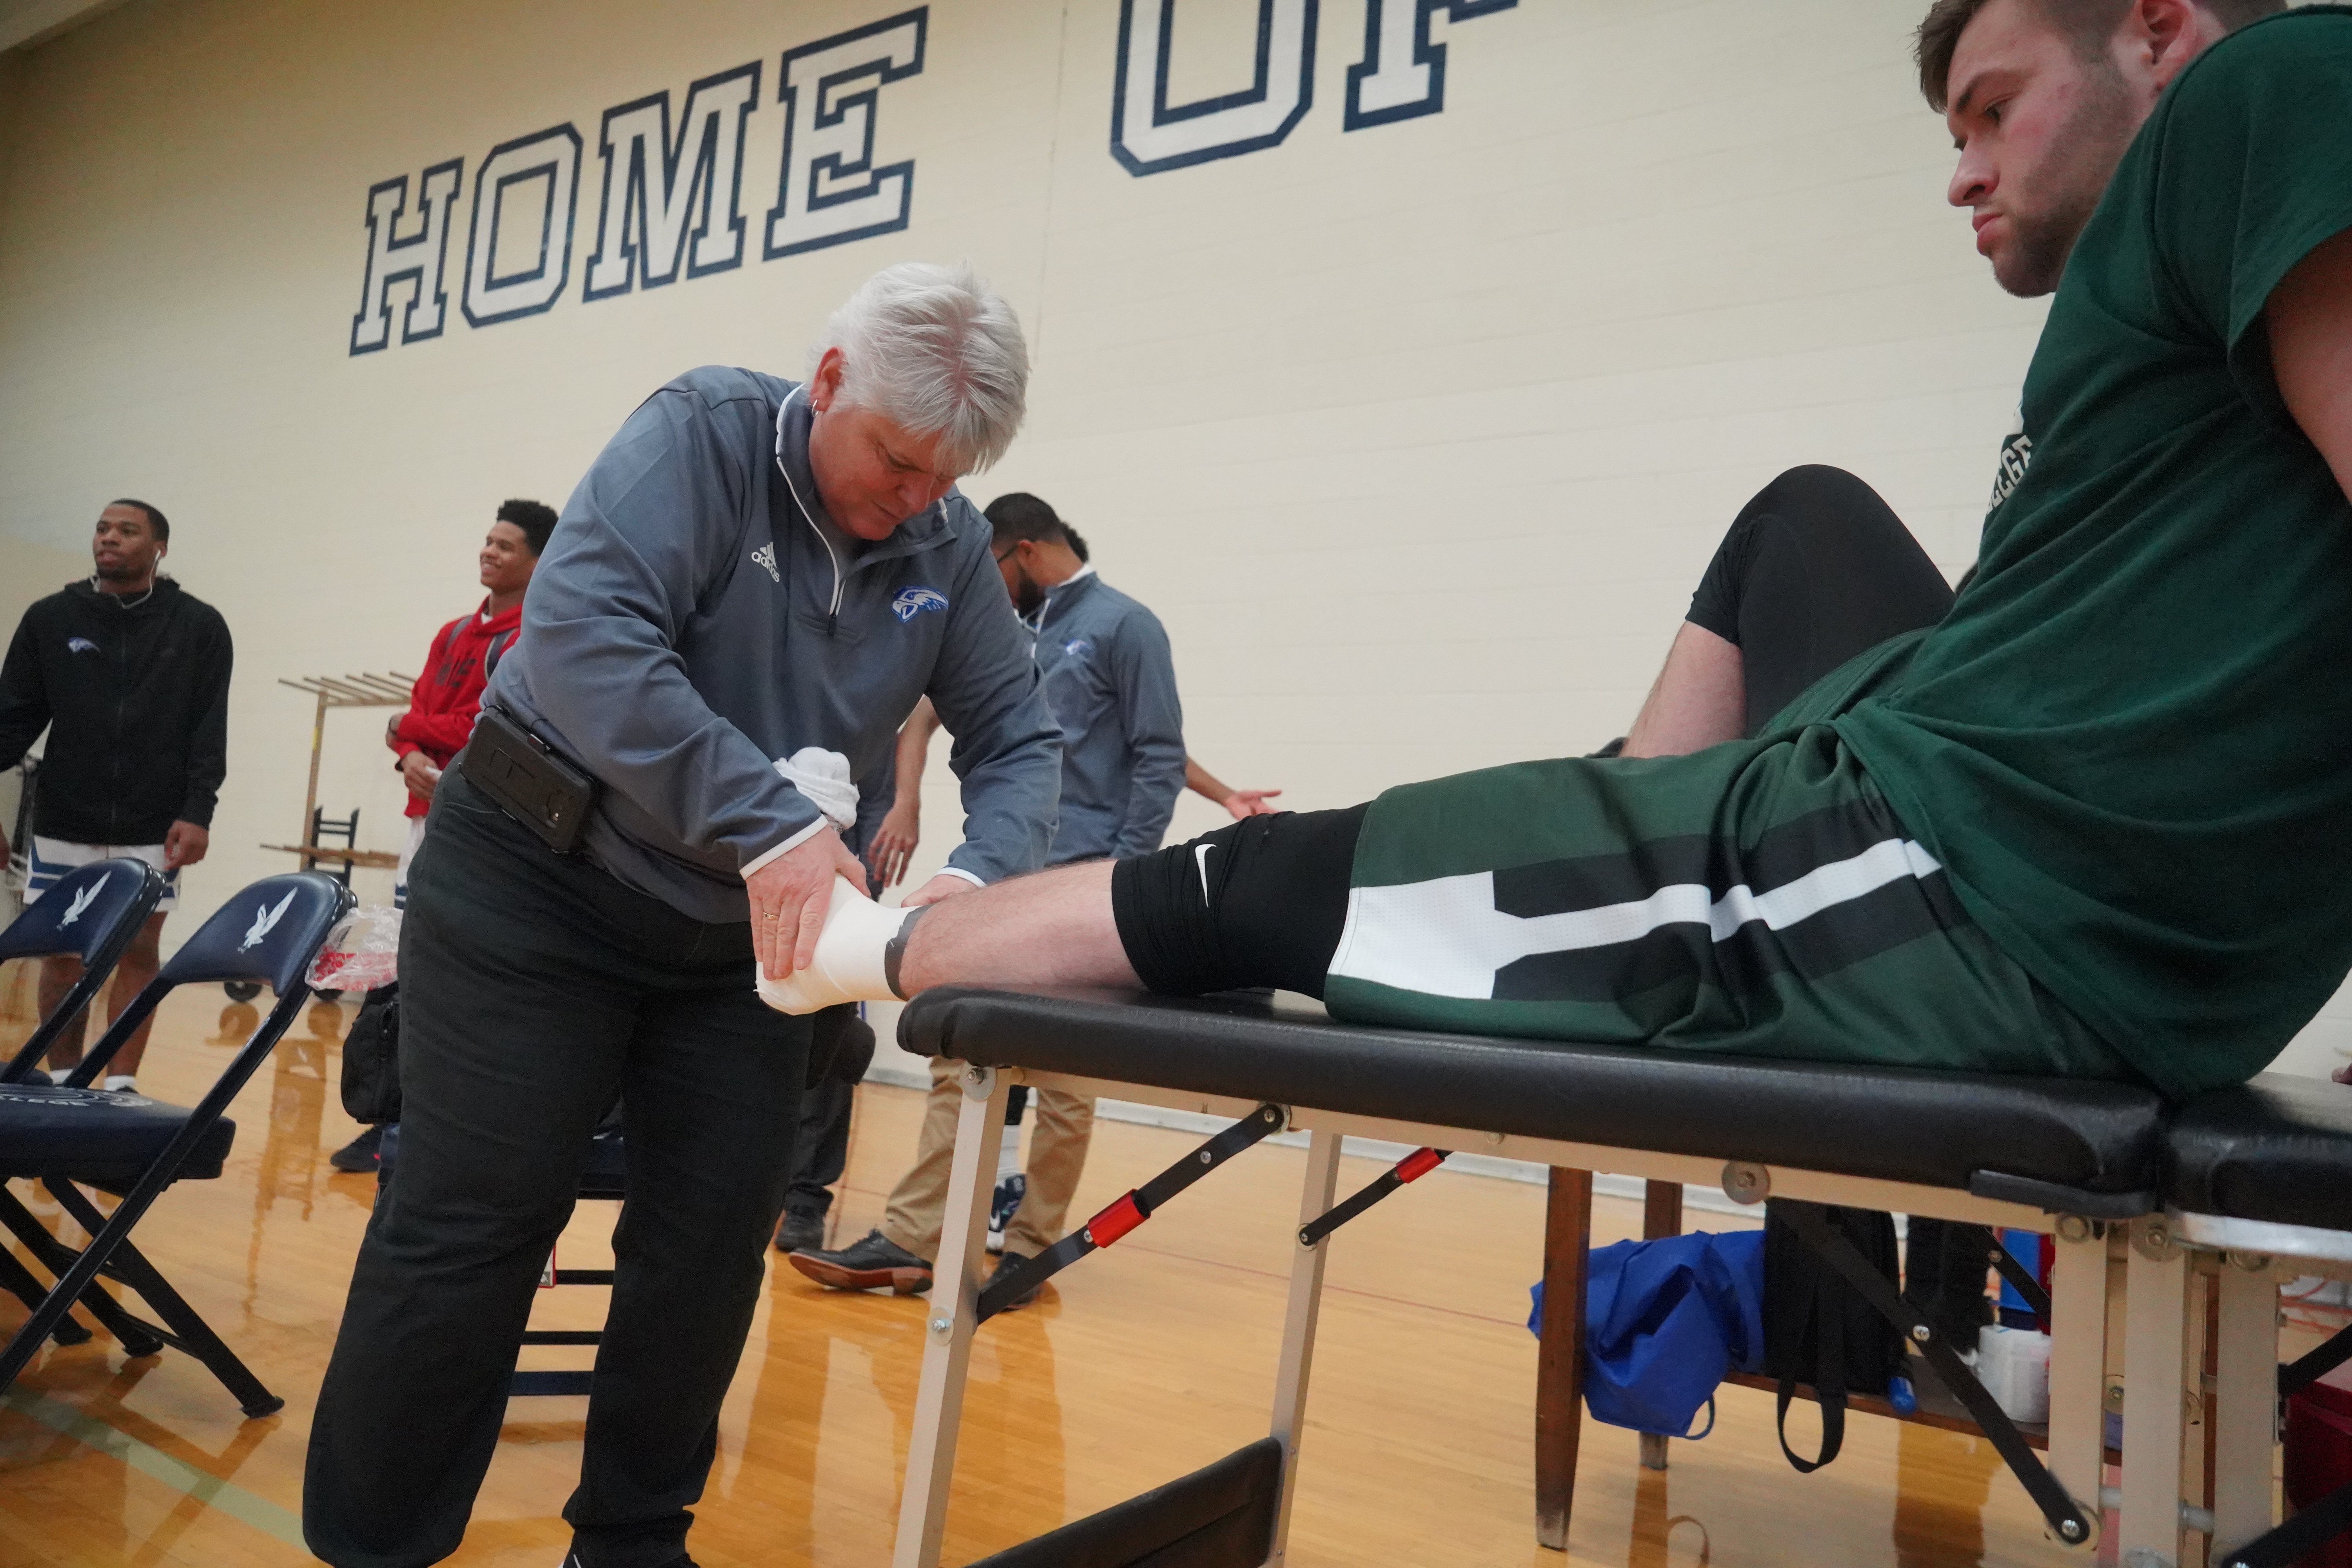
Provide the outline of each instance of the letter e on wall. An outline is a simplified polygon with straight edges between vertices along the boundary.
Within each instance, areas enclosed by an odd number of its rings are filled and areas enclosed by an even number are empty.
[[[763,257],[768,259],[905,228],[910,216],[913,161],[877,167],[874,163],[879,88],[922,71],[928,16],[926,6],[785,52],[779,76],[779,100],[786,109],[783,153],[777,205],[768,214]]]

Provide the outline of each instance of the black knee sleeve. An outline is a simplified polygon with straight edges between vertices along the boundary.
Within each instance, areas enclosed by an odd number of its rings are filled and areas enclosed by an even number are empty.
[[[1248,817],[1184,844],[1117,864],[1113,870],[1112,900],[1116,925],[1130,963],[1147,987],[1160,994],[1187,995],[1267,986],[1318,996],[1343,928],[1356,842],[1368,805],[1340,810]]]
[[[1841,469],[1817,465],[1793,468],[1778,477],[1748,503],[1730,527],[1692,599],[1687,620],[1741,647],[1747,690],[1746,729],[1752,734],[1813,682],[1863,651],[1899,634],[1936,624],[1948,609],[1953,595],[1939,572],[1884,500],[1861,479]]]

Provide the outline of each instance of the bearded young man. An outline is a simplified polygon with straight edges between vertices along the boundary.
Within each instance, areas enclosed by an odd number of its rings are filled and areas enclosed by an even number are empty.
[[[2257,1072],[2332,993],[2352,961],[2352,12],[2311,6],[2230,32],[2241,14],[2176,0],[1944,0],[1922,29],[1923,83],[1961,152],[1951,191],[2006,287],[2055,291],[1974,574],[1938,623],[1885,641],[1817,681],[1746,741],[1741,649],[1696,624],[1682,629],[1622,759],[1535,762],[1391,790],[1365,807],[1256,819],[1150,857],[1043,873],[910,918],[843,899],[809,969],[793,979],[803,1005],[950,983],[1127,984],[1181,994],[1268,984],[1317,994],[1350,1019],[1698,1050],[2143,1080],[2181,1097]]]
[[[718,1415],[761,1294],[767,1243],[784,1202],[812,1027],[761,1005],[754,964],[780,967],[803,925],[813,941],[836,876],[864,879],[845,842],[866,795],[879,800],[899,724],[925,694],[957,732],[970,837],[910,901],[949,899],[1041,863],[1061,771],[1057,733],[990,554],[990,527],[952,486],[1001,456],[1022,422],[1028,364],[1018,321],[968,268],[905,264],[877,274],[826,324],[805,383],[719,366],[692,371],[655,392],[622,426],[574,490],[532,577],[519,637],[488,681],[480,720],[436,789],[402,932],[402,1135],[397,1171],[373,1211],[311,1432],[303,1503],[307,1543],[335,1568],[421,1568],[455,1552],[499,1433],[510,1373],[538,1277],[572,1210],[593,1129],[620,1100],[630,1169],[577,1489],[566,1507],[572,1568],[667,1568],[688,1563],[685,1539],[715,1450]]]

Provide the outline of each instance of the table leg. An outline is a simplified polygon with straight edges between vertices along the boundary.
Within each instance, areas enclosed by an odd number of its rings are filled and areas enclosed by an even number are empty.
[[[2273,1528],[2273,1458],[2275,1443],[2278,1356],[2277,1289],[2266,1259],[2233,1253],[2224,1258],[2218,1280],[2219,1307],[2214,1362],[2215,1390],[2211,1417],[2214,1436],[2213,1546],[2216,1556],[2247,1543]]]
[[[2118,1560],[2131,1568],[2172,1568],[2179,1563],[2185,1418],[2188,1289],[2189,1275],[2183,1252],[2172,1242],[2162,1219],[2134,1221],[2126,1265],[2126,1361]]]
[[[1683,1227],[1683,1184],[1655,1179],[1644,1182],[1643,1240],[1654,1240],[1681,1235]],[[1654,1433],[1639,1434],[1639,1463],[1646,1469],[1663,1471],[1668,1468],[1668,1435]]]
[[[920,1373],[892,1563],[894,1568],[938,1568],[983,1263],[983,1240],[1010,1083],[1001,1070],[959,1066],[962,1091],[940,1246],[926,1320],[926,1348]]]
[[[1283,1562],[1297,1486],[1304,1416],[1325,1266],[1332,1236],[1312,1247],[1296,1247],[1271,1434],[1284,1442],[1285,1464],[1276,1522],[1266,1563],[1276,1566]],[[1318,1129],[1311,1133],[1300,1210],[1301,1226],[1327,1213],[1333,1204],[1343,1137],[1337,1131]]]
[[[2058,1484],[2095,1521],[2104,1464],[2104,1405],[2109,1277],[2109,1238],[2079,1216],[2063,1216],[2058,1224],[2051,1285],[2052,1303],[2048,1465]]]
[[[1591,1172],[1553,1168],[1549,1177],[1544,1268],[1544,1303],[1537,1395],[1536,1464],[1538,1540],[1542,1546],[1566,1551],[1580,1430],[1585,1282],[1590,1237],[1592,1179]]]

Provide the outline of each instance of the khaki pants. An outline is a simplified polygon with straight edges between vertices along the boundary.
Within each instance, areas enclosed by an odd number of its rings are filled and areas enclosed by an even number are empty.
[[[1093,1101],[1050,1089],[1033,1089],[1030,1095],[1035,1123],[1025,1164],[1026,1193],[1004,1236],[1007,1256],[1034,1257],[1062,1237],[1071,1200],[1083,1171],[1094,1119]],[[936,1058],[930,1061],[931,1082],[915,1161],[891,1194],[880,1229],[892,1243],[928,1261],[938,1258],[961,1094],[961,1085],[951,1066]]]

